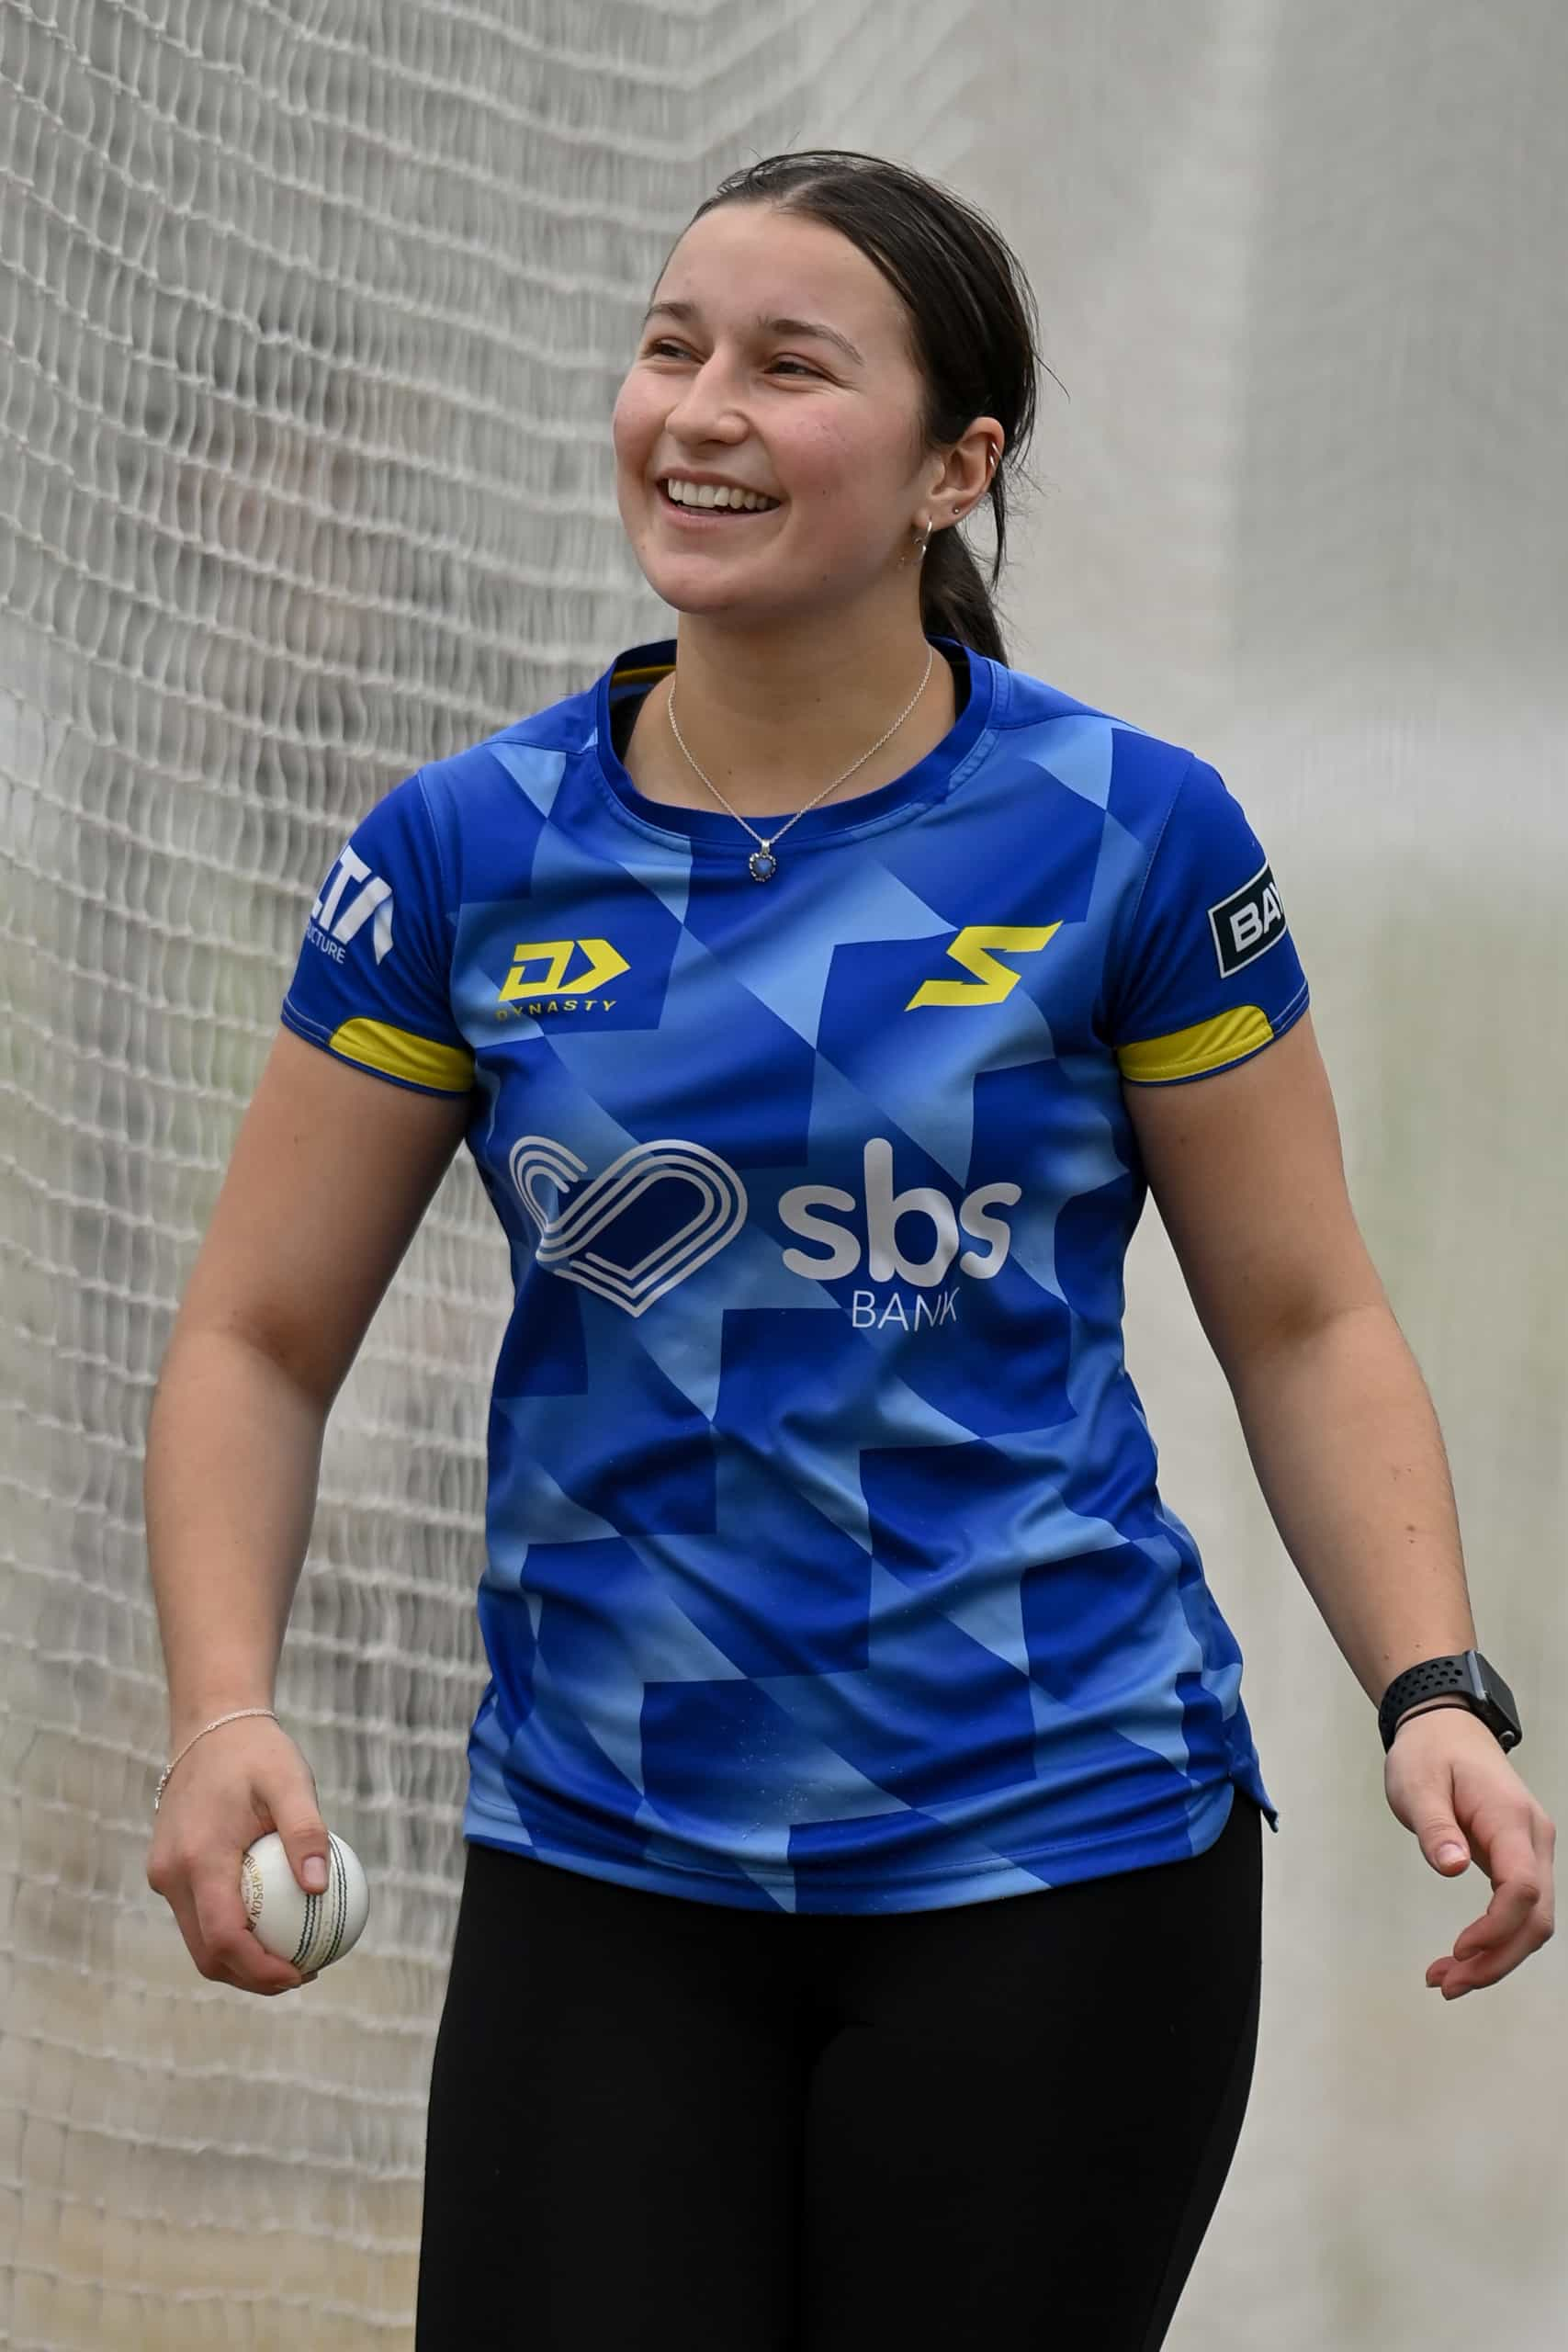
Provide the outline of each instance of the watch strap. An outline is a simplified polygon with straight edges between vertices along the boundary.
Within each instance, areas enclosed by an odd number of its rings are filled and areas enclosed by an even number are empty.
[[[1479,1651],[1473,1649],[1420,1662],[1396,1678],[1387,1689],[1379,1709],[1379,1728],[1385,1754],[1391,1747],[1402,1715],[1412,1707],[1438,1697],[1459,1699],[1485,1722],[1506,1751],[1517,1745],[1522,1736],[1511,1693]]]

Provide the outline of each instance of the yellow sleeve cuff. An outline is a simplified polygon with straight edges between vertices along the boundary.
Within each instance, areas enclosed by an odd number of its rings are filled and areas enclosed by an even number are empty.
[[[470,1051],[433,1041],[394,1026],[360,1016],[340,1025],[328,1041],[331,1051],[384,1075],[426,1088],[452,1093],[467,1093],[473,1085],[474,1060]]]
[[[1202,1075],[1239,1059],[1270,1041],[1276,1033],[1260,1006],[1245,1005],[1166,1035],[1117,1047],[1116,1057],[1122,1078],[1140,1083],[1164,1083]]]

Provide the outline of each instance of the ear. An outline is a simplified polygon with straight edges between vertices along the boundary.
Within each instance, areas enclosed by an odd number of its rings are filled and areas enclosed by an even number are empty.
[[[931,493],[936,526],[944,528],[965,518],[987,496],[999,465],[1006,440],[1002,426],[993,416],[982,416],[974,420],[959,441],[952,447]]]

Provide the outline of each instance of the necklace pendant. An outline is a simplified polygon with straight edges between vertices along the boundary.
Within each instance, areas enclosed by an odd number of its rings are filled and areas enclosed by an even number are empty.
[[[778,862],[767,844],[751,854],[749,862],[749,872],[755,881],[763,882],[772,878],[776,872]]]

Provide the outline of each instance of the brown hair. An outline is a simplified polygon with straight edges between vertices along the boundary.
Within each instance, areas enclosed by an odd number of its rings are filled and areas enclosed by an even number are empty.
[[[852,151],[821,150],[787,153],[765,158],[729,175],[692,217],[694,221],[726,202],[769,203],[837,229],[871,260],[899,295],[910,320],[912,353],[927,389],[920,427],[923,447],[952,446],[978,415],[993,415],[1005,430],[1005,450],[986,493],[992,509],[995,547],[988,584],[958,525],[932,532],[921,567],[921,620],[926,635],[945,635],[1005,665],[1008,659],[994,597],[1005,557],[1009,479],[1022,472],[1022,458],[1035,422],[1038,321],[1032,291],[1015,254],[983,214],[939,184],[884,159]]]

